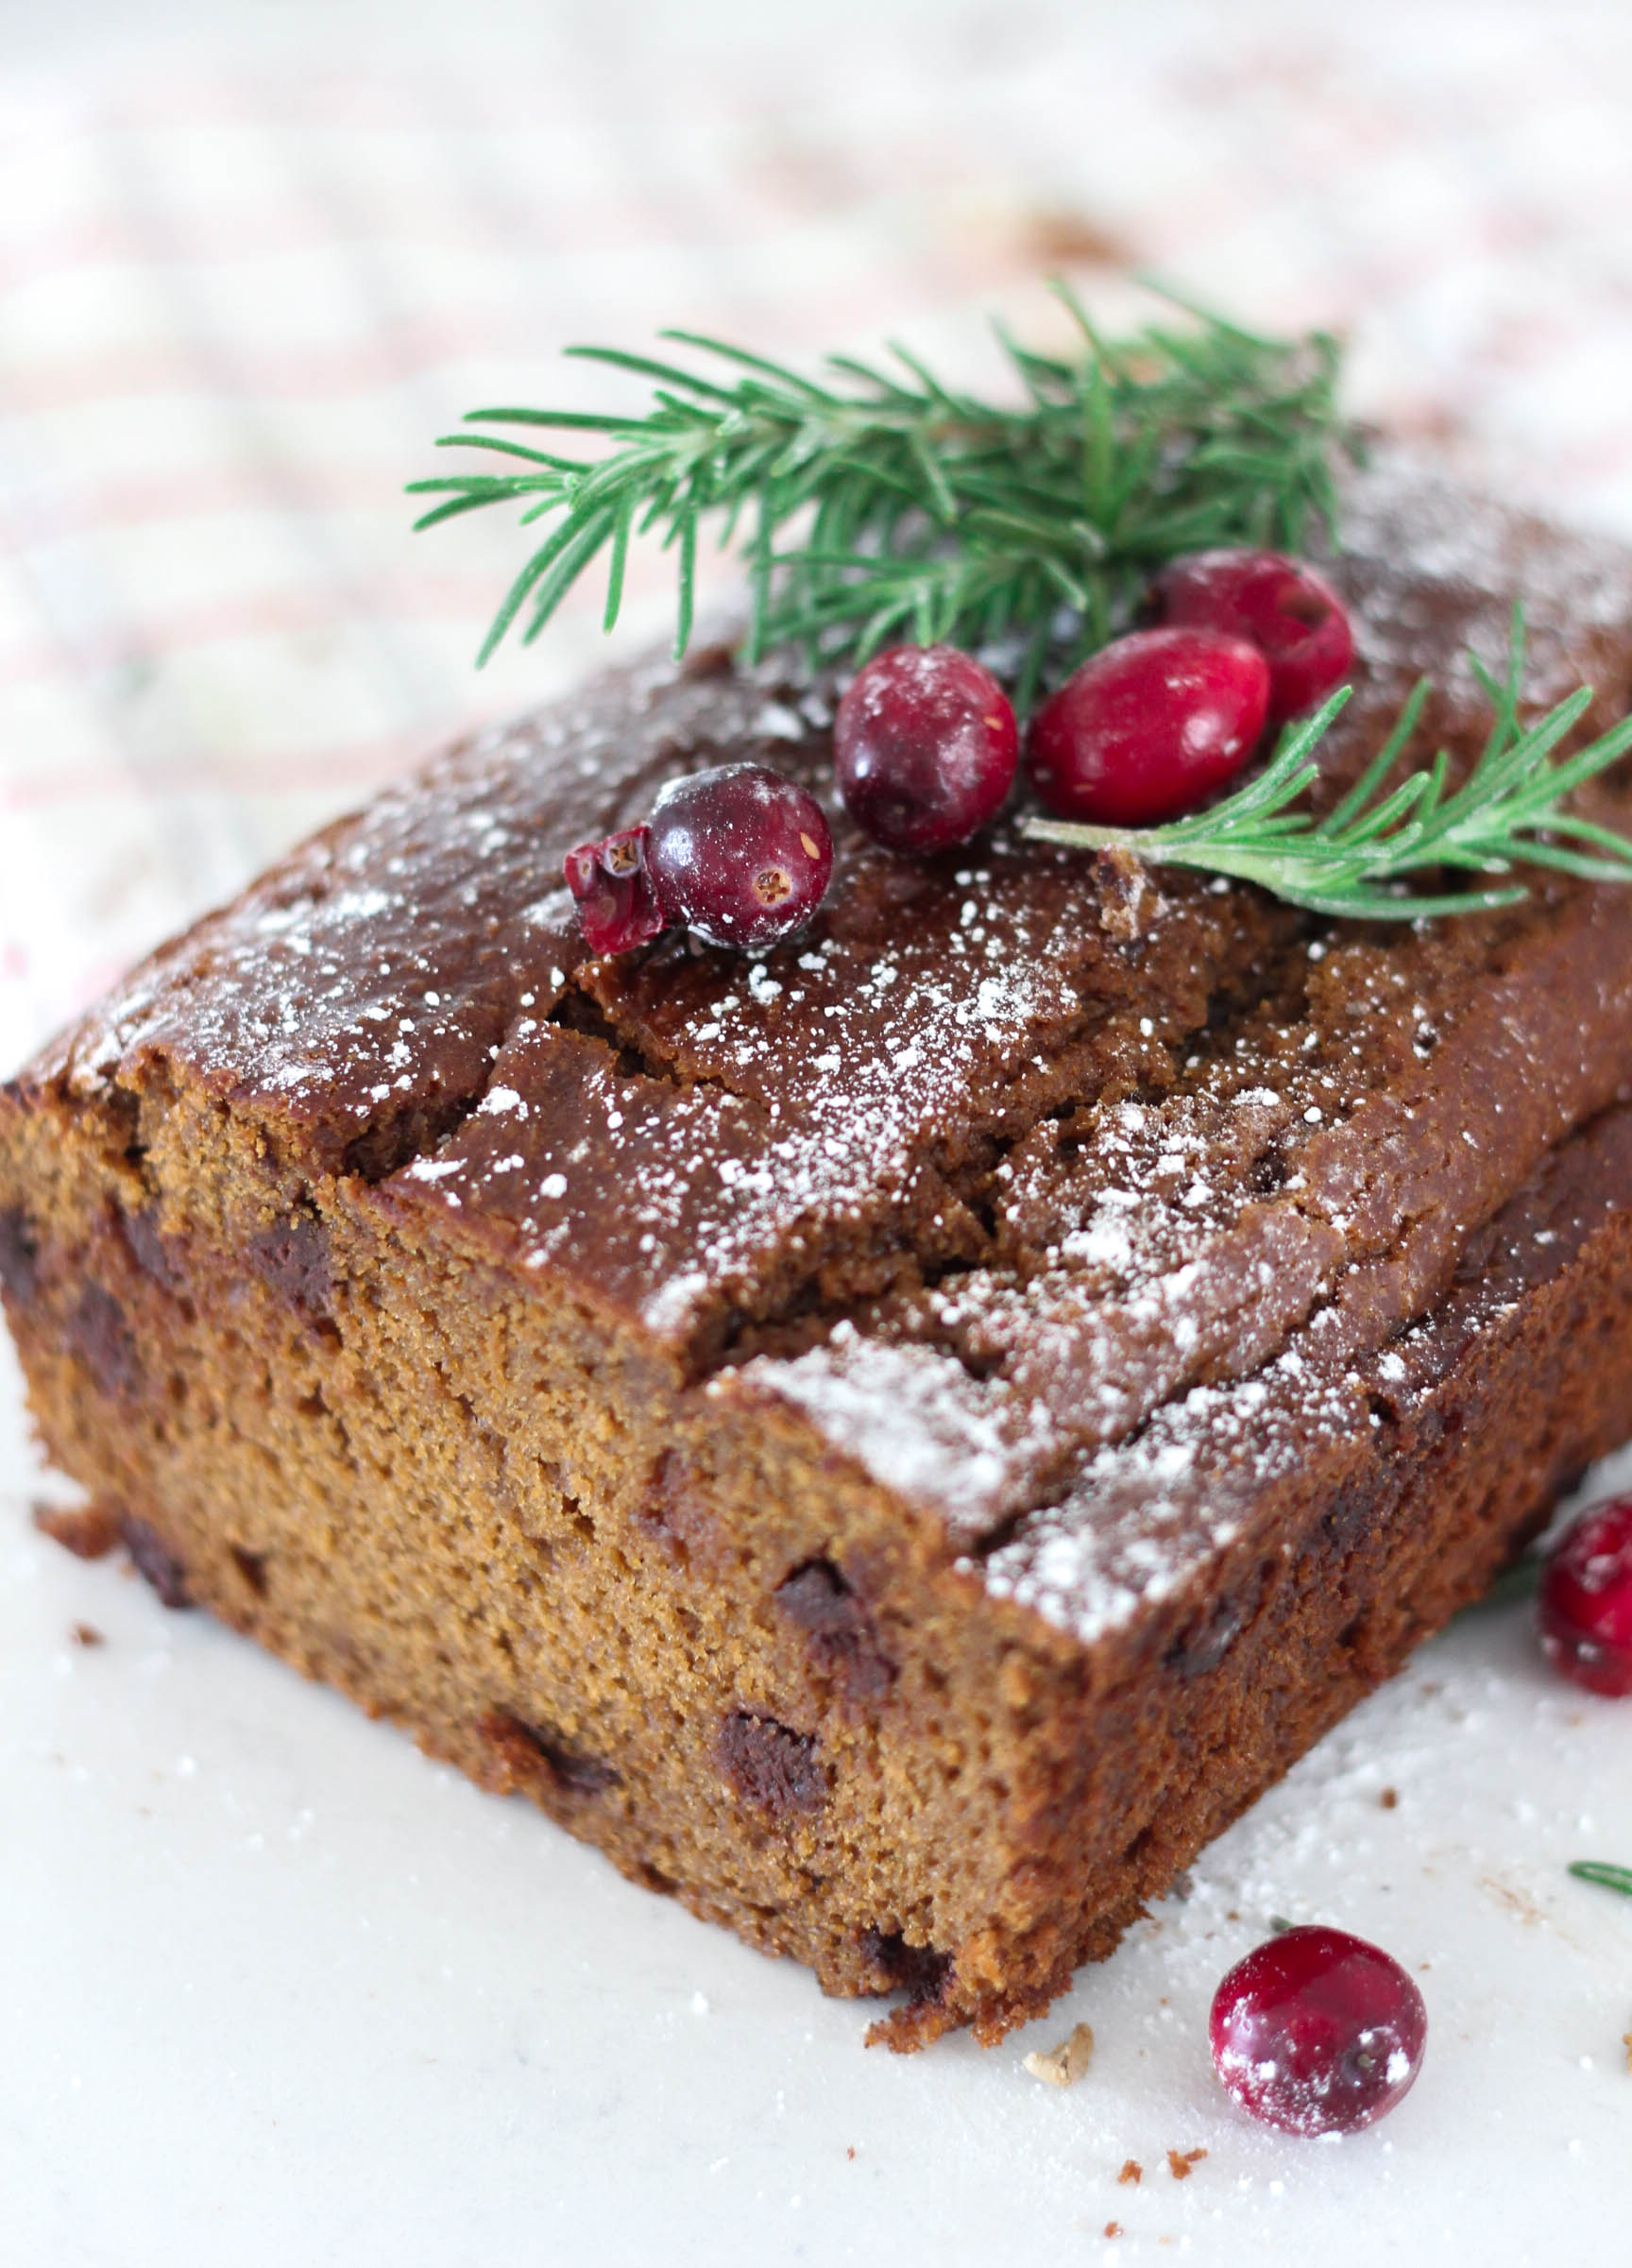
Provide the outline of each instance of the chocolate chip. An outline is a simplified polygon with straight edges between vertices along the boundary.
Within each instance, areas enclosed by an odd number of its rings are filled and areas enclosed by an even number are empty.
[[[39,1504],[33,1508],[32,1517],[35,1527],[75,1556],[86,1560],[97,1560],[107,1556],[120,1540],[121,1525],[117,1516],[99,1505],[72,1509]]]
[[[1163,1656],[1165,1668],[1182,1680],[1189,1680],[1216,1670],[1257,1611],[1273,1569],[1261,1564],[1255,1573],[1215,1600],[1183,1629]]]
[[[779,1608],[799,1627],[814,1637],[827,1638],[849,1634],[862,1617],[862,1610],[843,1577],[830,1561],[817,1559],[797,1568],[779,1584],[775,1594]]]
[[[38,1242],[21,1207],[12,1207],[0,1211],[0,1288],[19,1308],[27,1309],[38,1296]]]
[[[558,1793],[586,1798],[599,1796],[620,1784],[621,1775],[607,1763],[580,1749],[553,1729],[524,1721],[506,1711],[494,1711],[481,1722],[482,1735],[500,1755],[505,1785],[511,1789],[546,1778]]]
[[[1321,1519],[1322,1531],[1338,1552],[1346,1556],[1365,1542],[1373,1529],[1384,1489],[1379,1478],[1369,1474],[1345,1481],[1334,1494]],[[1452,1412],[1451,1427],[1460,1426],[1459,1413]],[[1422,1430],[1426,1436],[1430,1428],[1425,1421]]]
[[[1184,1682],[1211,1672],[1219,1666],[1243,1628],[1246,1617],[1241,1604],[1233,1599],[1221,1599],[1197,1619],[1166,1651],[1164,1657],[1164,1666]]]
[[[670,1558],[684,1567],[696,1556],[706,1564],[721,1548],[718,1522],[685,1459],[674,1450],[665,1450],[654,1464],[651,1480],[638,1514],[641,1526],[660,1543]]]
[[[156,1209],[148,1207],[134,1213],[119,1213],[118,1221],[119,1232],[135,1264],[144,1274],[172,1294],[180,1291],[186,1279],[180,1261],[180,1239],[166,1236],[159,1227]]]
[[[827,1770],[819,1758],[815,1737],[796,1733],[774,1720],[740,1712],[724,1718],[716,1745],[716,1759],[722,1777],[738,1798],[776,1818],[819,1811],[830,1794]]]
[[[252,1236],[248,1243],[249,1261],[260,1276],[297,1315],[313,1323],[332,1318],[332,1282],[327,1234],[317,1219],[299,1214]]]
[[[808,1651],[815,1669],[842,1684],[848,1695],[857,1699],[877,1699],[890,1691],[896,1676],[894,1665],[882,1654],[871,1616],[839,1569],[828,1560],[813,1560],[797,1568],[779,1585],[774,1594],[778,1609],[808,1637]]]
[[[65,1336],[71,1350],[105,1394],[123,1395],[136,1393],[143,1381],[142,1362],[122,1304],[99,1285],[87,1284],[66,1323]]]
[[[952,1955],[934,1948],[910,1945],[900,1933],[884,1933],[873,1927],[861,1933],[862,1956],[878,1979],[873,1988],[879,1992],[907,1991],[915,2005],[933,2002],[941,1995],[952,1967]]]
[[[691,648],[682,661],[680,674],[688,680],[704,680],[732,674],[735,666],[735,649],[731,644],[717,641]]]
[[[248,1586],[258,1596],[264,1596],[267,1590],[267,1555],[254,1552],[238,1545],[230,1545],[230,1549],[232,1560]]]
[[[185,1609],[193,1603],[188,1592],[185,1569],[146,1522],[129,1516],[121,1523],[122,1539],[139,1574],[148,1582],[164,1607],[176,1610]]]

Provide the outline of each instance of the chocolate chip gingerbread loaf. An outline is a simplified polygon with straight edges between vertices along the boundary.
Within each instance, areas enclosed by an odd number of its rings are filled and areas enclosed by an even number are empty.
[[[92,1497],[76,1541],[119,1532],[169,1602],[203,1605],[496,1789],[524,1792],[634,1878],[811,1968],[830,1993],[906,1995],[880,2030],[897,2047],[969,2023],[987,2040],[1046,2005],[1215,1834],[1514,1554],[1566,1478],[1632,1432],[1632,892],[1540,875],[1523,905],[1454,921],[1341,926],[1238,885],[1023,844],[1002,825],[961,853],[912,863],[869,844],[836,813],[833,887],[804,934],[756,959],[672,934],[638,955],[590,958],[559,879],[567,850],[639,820],[661,784],[733,756],[758,758],[831,802],[827,695],[718,648],[609,676],[581,698],[467,745],[309,844],[155,958],[0,1099],[0,1277],[43,1444]],[[1466,648],[1499,666],[1516,596],[1530,619],[1528,702],[1595,685],[1594,725],[1624,711],[1632,683],[1632,563],[1388,464],[1356,481],[1334,567],[1358,633],[1358,694],[1329,744],[1327,793],[1362,769],[1420,671],[1442,687],[1419,738],[1466,763],[1488,722]]]

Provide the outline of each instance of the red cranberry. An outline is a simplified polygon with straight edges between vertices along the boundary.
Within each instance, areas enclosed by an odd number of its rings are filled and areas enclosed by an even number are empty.
[[[994,819],[1010,791],[1018,763],[1018,731],[1012,706],[994,676],[967,656],[950,646],[898,647],[876,657],[859,672],[838,706],[834,735],[836,775],[841,794],[854,820],[870,838],[894,851],[920,857],[948,850],[965,842]]]
[[[1246,639],[1265,655],[1270,673],[1268,724],[1274,727],[1316,706],[1348,674],[1353,660],[1353,638],[1344,605],[1325,579],[1306,565],[1277,554],[1246,550],[1216,550],[1175,560],[1153,586],[1161,622],[1169,625],[1211,628]]]
[[[564,859],[564,878],[577,906],[579,928],[592,953],[612,954],[627,951],[657,935],[668,924],[649,868],[649,828],[641,826],[576,847]]]
[[[1399,1963],[1380,1949],[1347,1933],[1322,1925],[1293,1928],[1259,1946],[1229,1971],[1217,1989],[1211,2011],[1210,2038],[1215,2068],[1225,2088],[1250,2115],[1289,2133],[1309,2136],[1354,2131],[1387,2112],[1406,2094],[1420,2070],[1426,2039],[1426,2011],[1419,1988]]]
[[[1632,1696],[1632,1497],[1620,1497],[1588,1510],[1572,1525],[1547,1557],[1538,1595],[1538,1619],[1542,1645],[1551,1662],[1576,1684],[1611,1698]]]
[[[665,912],[713,945],[759,950],[802,926],[823,900],[832,870],[832,841],[825,815],[808,793],[767,768],[746,762],[713,768],[671,784],[661,793],[654,813],[648,857]]]
[[[1249,759],[1264,729],[1269,692],[1269,668],[1255,645],[1215,630],[1164,627],[1132,634],[1110,644],[1085,663],[1038,710],[1031,724],[1028,749],[1031,777],[1046,809],[1063,818],[1129,827],[1156,825],[1194,810],[1236,774]]]

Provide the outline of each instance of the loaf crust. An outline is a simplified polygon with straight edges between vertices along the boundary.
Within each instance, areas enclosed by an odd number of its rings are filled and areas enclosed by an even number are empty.
[[[0,1279],[42,1441],[167,1595],[207,1607],[497,1789],[522,1791],[632,1875],[813,1969],[827,1991],[907,1995],[878,2031],[902,2047],[967,2022],[988,2040],[1046,2004],[1218,1831],[1513,1556],[1567,1479],[1632,1428],[1632,895],[1544,878],[1523,907],[1451,923],[1343,927],[1205,878],[1145,875],[995,835],[947,860],[906,864],[839,827],[834,890],[810,931],[758,963],[674,937],[624,961],[586,959],[557,877],[571,844],[639,821],[662,781],[728,756],[769,760],[827,794],[829,695],[718,648],[619,674],[558,708],[469,743],[302,848],[148,963],[0,1097]],[[1423,730],[1466,765],[1487,726],[1465,648],[1499,666],[1516,596],[1529,614],[1528,701],[1596,685],[1591,728],[1624,711],[1632,672],[1632,562],[1386,463],[1355,485],[1337,575],[1358,622],[1359,694],[1331,747],[1326,793],[1363,766],[1419,671],[1442,686]]]

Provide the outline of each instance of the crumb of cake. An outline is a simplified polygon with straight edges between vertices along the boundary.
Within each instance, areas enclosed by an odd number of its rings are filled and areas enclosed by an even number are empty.
[[[33,1508],[32,1518],[35,1528],[80,1559],[94,1560],[108,1556],[121,1540],[118,1519],[99,1506],[70,1509],[40,1503]]]
[[[1482,1878],[1482,1885],[1495,1901],[1517,1919],[1527,1926],[1540,1926],[1545,1924],[1545,1916],[1534,1899],[1524,1891],[1490,1876]]]
[[[128,1517],[121,1523],[120,1534],[135,1572],[146,1581],[163,1606],[174,1611],[184,1610],[193,1603],[187,1583],[186,1568],[178,1557],[170,1549],[148,1522]]]
[[[84,1622],[76,1622],[70,1628],[71,1642],[81,1647],[94,1647],[106,1644],[104,1634],[94,1626]]]
[[[1124,2232],[1123,2226],[1119,2222],[1113,2220],[1105,2224],[1104,2234],[1107,2239],[1115,2239],[1121,2237]]]
[[[1117,2176],[1118,2183],[1137,2186],[1142,2181],[1143,2168],[1141,2163],[1130,2157],[1126,2159]]]
[[[1028,276],[1039,266],[1047,272],[1063,265],[1078,264],[1135,271],[1147,264],[1145,256],[1109,225],[1075,208],[1062,207],[1022,211],[1013,216],[1012,227],[1021,265]]]
[[[1400,1799],[1397,1790],[1390,1786],[1382,1790],[1379,1797],[1380,1806],[1386,1810],[1392,1810],[1398,1807]]]
[[[1632,2074],[1632,2030],[1622,2036],[1624,2044],[1627,2052],[1627,2065],[1628,2072]]]
[[[1119,943],[1133,944],[1149,929],[1160,908],[1160,901],[1145,865],[1124,847],[1115,844],[1096,853],[1095,878],[1099,890],[1099,926],[1104,933]]]
[[[1207,2157],[1208,2152],[1203,2148],[1197,2148],[1183,2154],[1175,2149],[1169,2149],[1166,2154],[1169,2172],[1175,2180],[1184,2180],[1189,2178],[1194,2166]]]
[[[1028,2053],[1024,2059],[1024,2068],[1036,2078],[1055,2087],[1065,2088],[1074,2084],[1088,2069],[1094,2050],[1094,2033],[1087,2023],[1078,2023],[1067,2038],[1049,2051]]]

